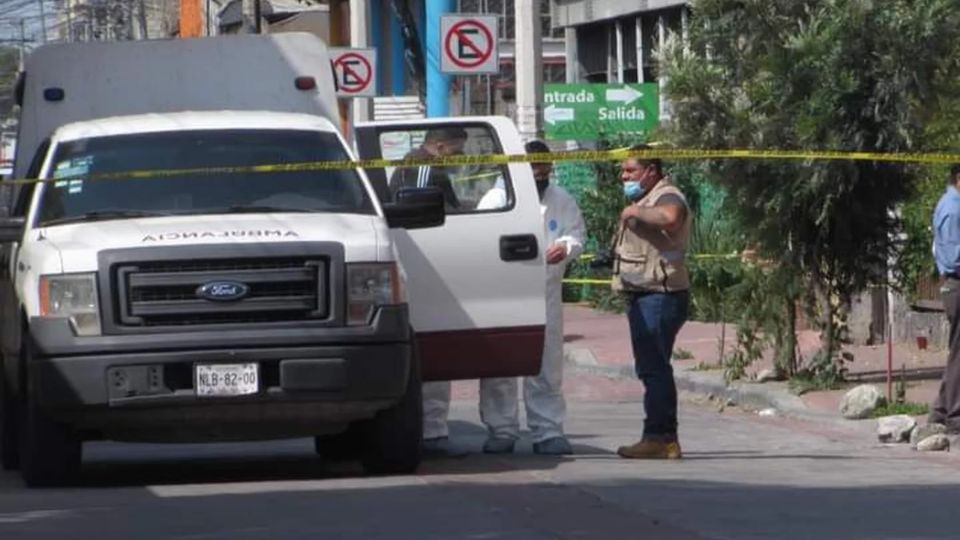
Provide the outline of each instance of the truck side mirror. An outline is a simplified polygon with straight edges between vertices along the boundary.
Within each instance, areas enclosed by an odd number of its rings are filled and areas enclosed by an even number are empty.
[[[442,226],[445,222],[445,213],[443,193],[438,187],[426,187],[424,188],[402,188],[397,192],[394,202],[383,204],[384,213],[389,227],[393,228],[416,229]]]
[[[14,217],[5,216],[0,218],[0,244],[15,242],[20,242],[22,238],[26,221],[25,217],[20,216]]]

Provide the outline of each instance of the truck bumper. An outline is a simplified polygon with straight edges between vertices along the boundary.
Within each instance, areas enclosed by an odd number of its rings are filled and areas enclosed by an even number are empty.
[[[404,309],[383,313],[359,336],[354,329],[310,329],[275,342],[274,331],[244,332],[242,338],[227,332],[205,336],[200,347],[195,335],[168,335],[147,337],[164,345],[151,347],[142,337],[66,338],[62,321],[31,320],[31,331],[36,353],[29,359],[30,393],[48,414],[92,435],[119,440],[231,440],[288,437],[319,434],[353,420],[367,418],[398,402],[406,390],[412,360],[411,336]],[[197,364],[249,364],[257,364],[258,392],[242,396],[200,397],[195,390]],[[71,347],[69,342],[76,340],[81,346]],[[107,346],[98,347],[96,341],[103,340]]]

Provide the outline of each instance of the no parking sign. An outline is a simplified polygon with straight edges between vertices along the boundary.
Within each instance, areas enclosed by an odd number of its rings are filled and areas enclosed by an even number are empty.
[[[337,97],[376,97],[376,54],[375,49],[338,48],[331,48],[330,52],[337,85]]]
[[[457,15],[455,16],[442,16],[441,21],[441,72],[449,74],[494,74],[499,72],[497,21],[497,16]]]

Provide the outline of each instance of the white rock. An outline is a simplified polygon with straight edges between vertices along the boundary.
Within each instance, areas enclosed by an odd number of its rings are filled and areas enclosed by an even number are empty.
[[[775,369],[769,368],[760,371],[756,376],[756,382],[761,383],[775,381],[779,380]]]
[[[777,415],[777,410],[774,408],[768,408],[760,411],[758,413],[759,416],[772,417]]]
[[[911,433],[916,426],[916,421],[911,416],[905,415],[893,415],[884,417],[878,419],[878,427],[877,431],[878,439],[882,442],[892,443],[907,442]]]
[[[861,385],[852,389],[844,395],[840,405],[840,412],[843,417],[849,419],[859,419],[868,418],[884,401],[884,397],[878,388],[873,385]]]
[[[920,441],[937,434],[945,434],[947,430],[945,424],[935,423],[929,423],[925,425],[919,425],[910,433],[910,444],[915,447]]]
[[[949,438],[944,434],[938,434],[926,438],[920,441],[917,445],[917,450],[922,451],[940,451],[949,450],[950,444]]]

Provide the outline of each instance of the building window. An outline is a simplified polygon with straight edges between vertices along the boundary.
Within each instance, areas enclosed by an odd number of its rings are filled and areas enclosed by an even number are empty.
[[[516,31],[515,8],[515,0],[459,0],[458,12],[463,13],[485,14],[498,16],[498,39],[509,40],[515,39]],[[540,0],[540,16],[542,37],[547,39],[554,38],[563,38],[564,32],[562,28],[552,29],[552,23],[550,1],[546,0]]]

